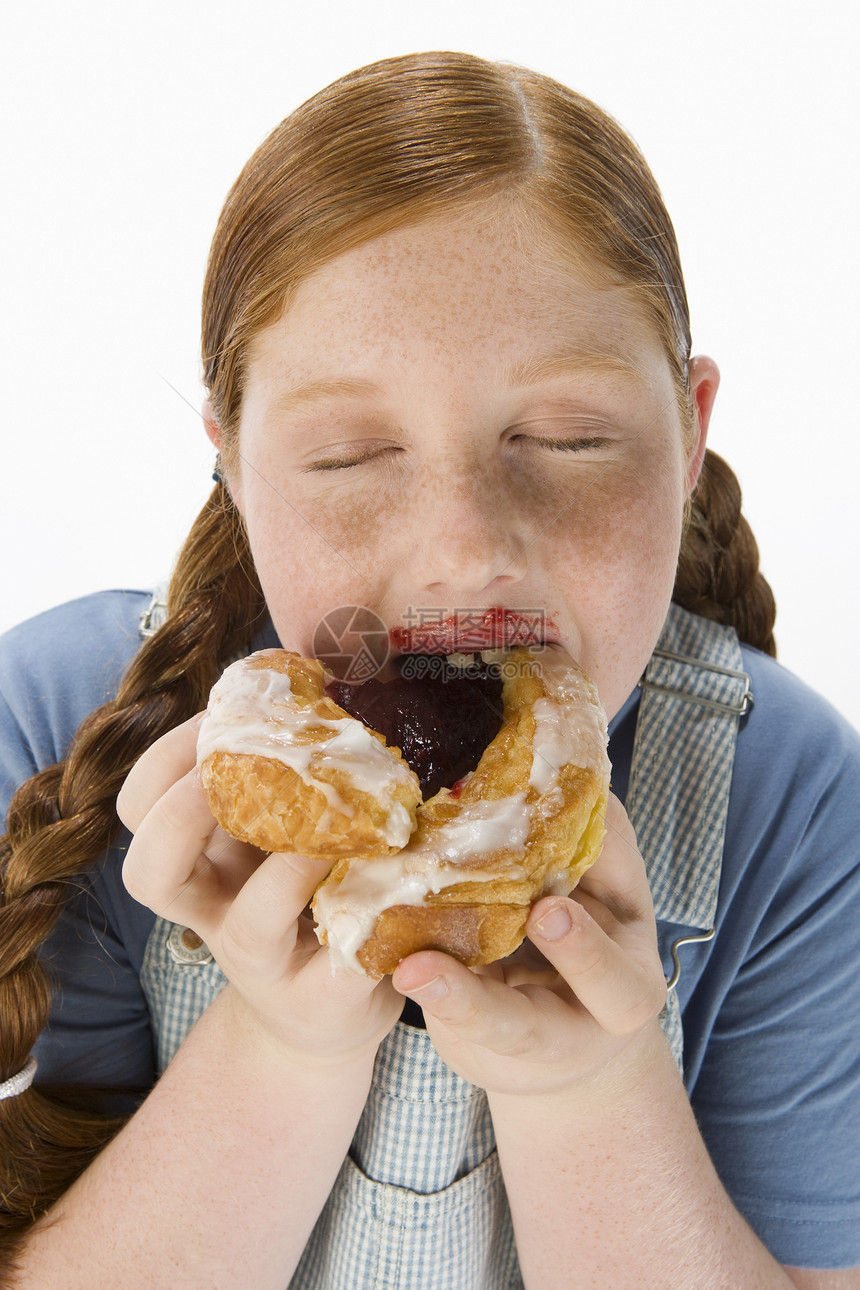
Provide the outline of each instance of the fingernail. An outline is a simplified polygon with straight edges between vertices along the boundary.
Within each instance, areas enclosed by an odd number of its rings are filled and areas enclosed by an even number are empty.
[[[559,940],[571,930],[572,923],[567,907],[563,905],[555,905],[535,923],[537,930],[544,939],[551,941]]]
[[[410,996],[414,996],[421,1002],[432,1002],[437,1000],[449,991],[446,980],[440,976],[436,976],[422,986],[410,988],[407,992]]]

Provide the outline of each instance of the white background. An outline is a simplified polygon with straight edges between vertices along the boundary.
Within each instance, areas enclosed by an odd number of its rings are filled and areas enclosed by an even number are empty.
[[[280,118],[337,75],[376,58],[422,49],[453,48],[534,66],[591,96],[620,120],[638,141],[657,176],[677,228],[693,315],[694,349],[717,358],[724,376],[710,442],[736,469],[778,607],[779,656],[860,725],[860,689],[855,680],[858,628],[858,396],[857,39],[848,3],[611,0],[369,1],[359,4],[153,0],[146,4],[35,2],[4,18],[0,82],[2,129],[2,540],[6,557],[0,602],[0,630],[61,600],[109,586],[145,586],[169,571],[176,550],[209,489],[212,454],[199,420],[198,303],[208,243],[224,196],[245,159]]]

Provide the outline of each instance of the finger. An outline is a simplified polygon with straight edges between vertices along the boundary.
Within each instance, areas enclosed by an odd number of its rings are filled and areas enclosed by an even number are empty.
[[[135,832],[155,802],[166,793],[169,787],[196,765],[196,742],[200,724],[205,714],[198,714],[155,741],[136,763],[127,777],[117,798],[117,813],[126,827]]]
[[[228,839],[218,831],[195,770],[191,769],[171,786],[155,802],[138,825],[123,866],[123,881],[132,896],[159,914],[198,928],[189,915],[204,916],[208,923],[247,878],[249,869],[261,861],[259,851],[252,859],[251,850]]]
[[[527,924],[527,933],[547,959],[552,962],[582,1004],[603,1029],[614,1035],[626,1035],[642,1028],[658,1015],[665,1002],[666,986],[658,956],[650,936],[632,937],[623,945],[613,939],[576,899],[549,897],[535,904]]]
[[[633,827],[620,801],[610,793],[606,815],[606,835],[601,853],[597,861],[583,876],[576,889],[577,899],[590,897],[601,903],[619,924],[641,921],[653,922],[653,904],[644,863],[639,851]],[[605,922],[586,898],[589,909],[608,930]]]
[[[242,960],[247,966],[271,964],[282,961],[284,953],[292,952],[298,938],[302,940],[309,954],[319,951],[319,943],[309,920],[298,921],[318,885],[328,874],[332,862],[288,853],[273,853],[266,858],[248,878],[225,914],[220,931],[222,941],[228,954]]]
[[[546,959],[532,942],[525,938],[518,948],[510,955],[489,965],[479,965],[470,969],[474,974],[489,976],[504,982],[507,986],[540,985],[551,990],[562,982],[559,973]]]
[[[395,988],[420,1004],[428,1016],[452,1030],[464,1032],[469,1041],[503,1056],[519,1057],[531,1055],[540,1048],[542,1034],[553,1033],[557,1036],[564,1034],[563,1015],[567,1006],[559,997],[547,990],[516,990],[494,977],[474,973],[449,956],[435,951],[423,951],[407,957],[398,966],[392,978]]]

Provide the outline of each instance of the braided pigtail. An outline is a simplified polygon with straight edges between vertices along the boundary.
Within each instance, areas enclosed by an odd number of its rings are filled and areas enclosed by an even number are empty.
[[[770,586],[760,571],[758,545],[741,509],[742,499],[740,486],[732,470],[722,458],[708,449],[697,488],[692,499],[682,542],[673,598],[681,606],[704,617],[735,628],[741,640],[775,657],[776,649],[773,632],[776,613],[775,602]]]
[[[49,1015],[49,980],[36,954],[53,927],[76,877],[96,862],[119,833],[115,799],[129,769],[155,739],[202,708],[224,658],[247,647],[265,609],[241,523],[224,486],[219,484],[195,523],[177,563],[170,591],[168,620],[140,649],[126,672],[115,699],[93,712],[81,725],[64,762],[41,771],[18,789],[10,804],[6,835],[0,842],[0,1082],[22,1070]],[[0,1284],[8,1283],[20,1234],[69,1187],[124,1121],[85,1109],[87,1091],[33,1088],[0,1102]]]

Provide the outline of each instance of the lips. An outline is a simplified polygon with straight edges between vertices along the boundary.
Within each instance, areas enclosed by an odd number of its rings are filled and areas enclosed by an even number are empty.
[[[394,649],[402,653],[439,654],[466,654],[488,650],[508,649],[517,646],[532,646],[558,641],[558,631],[543,611],[521,611],[500,607],[493,607],[483,610],[460,610],[444,619],[390,628],[389,639]]]

